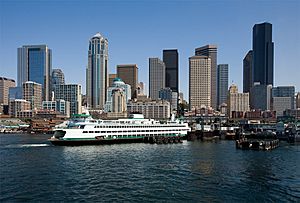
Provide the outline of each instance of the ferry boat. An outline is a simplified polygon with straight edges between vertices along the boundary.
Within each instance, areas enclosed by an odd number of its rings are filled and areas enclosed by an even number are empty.
[[[128,119],[108,120],[98,120],[88,117],[81,121],[77,122],[69,122],[69,125],[64,124],[55,129],[54,130],[54,135],[49,139],[52,144],[57,145],[92,145],[103,144],[126,143],[143,142],[152,138],[158,137],[166,137],[170,138],[174,137],[181,138],[186,135],[191,129],[189,128],[187,123],[180,122],[173,119],[164,123],[153,119],[145,119],[142,114],[132,114]]]

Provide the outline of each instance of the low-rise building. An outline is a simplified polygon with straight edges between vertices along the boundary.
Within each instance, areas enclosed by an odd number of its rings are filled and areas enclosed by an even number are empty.
[[[17,99],[13,100],[10,100],[9,105],[9,115],[13,117],[18,117],[18,112],[31,110],[31,106],[30,102],[27,101],[23,99]]]
[[[228,105],[227,110],[228,108],[228,116],[231,118],[238,118],[243,117],[243,115],[245,112],[250,110],[249,105],[249,93],[239,93],[238,91],[238,87],[235,85],[231,85],[228,92],[228,102],[227,100]]]
[[[287,109],[291,109],[292,98],[290,97],[274,97],[272,98],[273,104],[273,110],[276,111],[276,115],[277,117],[279,116],[283,116],[283,112]]]
[[[178,93],[176,92],[174,92],[170,89],[172,88],[166,87],[168,88],[164,88],[159,91],[159,98],[163,100],[165,100],[169,102],[171,106],[171,110],[177,110],[178,104]]]
[[[291,116],[297,118],[295,119],[300,119],[300,108],[296,109],[286,109],[283,113],[284,116]]]
[[[131,98],[131,86],[127,84],[126,84],[119,78],[115,78],[113,81],[112,85],[107,90],[107,98],[106,102],[104,106],[104,112],[113,112],[113,93],[116,91],[122,91],[122,96],[123,94],[125,101],[125,105]]]
[[[58,100],[54,101],[43,101],[42,106],[43,106],[43,110],[52,110],[56,112],[58,112],[66,117],[70,117],[70,102],[63,100]]]
[[[134,113],[136,112],[141,113],[143,114],[145,118],[162,119],[166,119],[170,118],[170,104],[168,101],[160,100],[150,100],[146,101],[131,101],[127,104],[127,108],[128,114]]]

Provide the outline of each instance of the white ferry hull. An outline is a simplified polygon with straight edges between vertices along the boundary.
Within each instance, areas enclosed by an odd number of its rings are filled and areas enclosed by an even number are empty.
[[[167,123],[163,124],[159,122],[153,120],[141,119],[121,119],[113,121],[93,120],[89,120],[78,124],[70,128],[61,128],[55,129],[55,133],[49,140],[52,144],[57,145],[87,145],[110,144],[125,143],[148,142],[159,140],[163,140],[165,142],[173,142],[177,143],[184,137],[185,137],[190,129],[187,124],[172,122]]]

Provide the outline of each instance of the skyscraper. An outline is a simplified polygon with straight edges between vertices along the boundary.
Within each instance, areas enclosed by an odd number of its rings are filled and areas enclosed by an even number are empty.
[[[195,55],[198,56],[206,56],[210,58],[211,62],[211,80],[210,84],[211,92],[210,90],[211,102],[211,107],[215,109],[216,109],[217,105],[217,46],[215,45],[205,45],[207,46],[200,47],[195,49]]]
[[[124,81],[125,83],[130,85],[131,87],[131,98],[135,98],[136,96],[136,90],[138,82],[138,68],[136,64],[127,64],[123,65],[117,65],[117,77]]]
[[[201,108],[201,106],[210,107],[211,105],[211,60],[209,57],[205,56],[194,56],[189,58],[189,101],[190,109],[195,108]]]
[[[166,67],[163,61],[158,58],[149,58],[149,97],[153,99],[158,99],[159,97],[159,91],[164,88],[165,88],[165,81]]]
[[[65,84],[65,79],[63,71],[60,69],[53,69],[52,72],[52,86],[56,85]]]
[[[42,85],[38,83],[30,81],[26,81],[28,82],[24,82],[22,88],[23,86],[22,91],[23,99],[30,102],[31,110],[37,110],[42,109]]]
[[[218,107],[223,103],[227,103],[227,99],[228,83],[228,64],[219,64],[217,70],[217,96],[218,94],[217,100],[218,98],[217,103]]]
[[[47,45],[26,45],[18,49],[18,72],[17,70],[18,79],[17,83],[19,87],[22,87],[22,84],[27,81],[32,81],[38,83],[42,85],[43,100],[49,100],[51,97],[51,83],[52,61],[52,53],[51,49],[49,49]]]
[[[13,79],[9,79],[4,77],[0,77],[0,105],[8,105],[9,103],[9,90],[11,87],[15,87],[15,81]],[[0,113],[2,113],[1,111]]]
[[[88,60],[88,66],[86,74],[86,92],[87,102],[89,106],[93,109],[103,109],[104,105],[106,101],[106,90],[108,86],[108,40],[99,33],[95,34],[89,41]]]
[[[170,87],[173,92],[177,92],[178,93],[178,54],[178,50],[176,49],[173,49],[169,50],[163,50],[163,62],[164,62],[166,67],[165,82],[165,87]]]
[[[255,24],[253,28],[253,78],[253,82],[260,82],[261,85],[270,85],[270,83],[273,87],[273,68],[274,70],[273,64],[274,48],[274,44],[272,41],[272,24],[268,23],[264,22],[266,23],[259,24]]]
[[[73,114],[80,114],[82,109],[81,107],[82,97],[82,92],[81,85],[79,84],[64,84],[60,85],[56,85],[54,89],[54,92],[56,100],[64,100],[70,102],[70,113]]]
[[[243,60],[243,92],[245,93],[250,92],[250,90],[253,85],[253,52],[251,49],[246,55],[244,59]]]

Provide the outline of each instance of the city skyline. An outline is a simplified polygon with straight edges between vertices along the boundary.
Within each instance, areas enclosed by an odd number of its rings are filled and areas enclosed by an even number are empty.
[[[1,29],[0,34],[0,75],[17,80],[17,47],[28,44],[47,44],[52,50],[52,68],[61,68],[65,74],[67,83],[80,83],[85,91],[85,71],[88,59],[87,53],[89,37],[99,32],[107,37],[110,45],[109,50],[109,60],[108,73],[116,73],[116,65],[121,64],[137,64],[139,68],[139,80],[149,85],[148,64],[148,57],[157,57],[162,58],[162,49],[177,49],[179,57],[179,91],[184,92],[184,98],[188,99],[188,82],[183,82],[188,80],[188,58],[193,55],[195,48],[215,43],[218,47],[218,64],[226,63],[231,67],[229,71],[229,86],[233,81],[241,90],[243,81],[243,58],[252,46],[252,28],[256,23],[270,22],[273,26],[274,58],[274,86],[294,85],[299,92],[300,87],[299,75],[297,71],[297,58],[300,54],[300,27],[299,16],[300,2],[295,1],[257,2],[223,2],[174,2],[146,2],[95,2],[91,1],[85,2],[77,1],[73,4],[67,1],[56,3],[46,1],[40,2],[27,2],[1,1],[0,6]],[[98,26],[88,21],[94,18],[93,11],[86,14],[76,14],[80,9],[92,11],[100,6],[103,8],[103,12],[99,13],[99,17],[104,16],[106,20],[103,26]],[[201,26],[189,28],[197,22],[196,18],[199,7],[203,8],[203,17],[213,9],[218,13]],[[181,15],[170,20],[166,16],[180,11]],[[47,11],[52,14],[43,21],[40,17]],[[159,32],[149,32],[156,27],[163,26]],[[21,23],[27,19],[31,21],[30,25]],[[133,10],[134,15],[123,15]],[[150,10],[157,7],[155,15]],[[284,76],[288,72],[294,72],[288,77]],[[237,21],[236,16],[242,17]],[[282,15],[276,15],[279,11]],[[233,27],[238,29],[232,31]],[[122,35],[118,31],[122,30]]]

